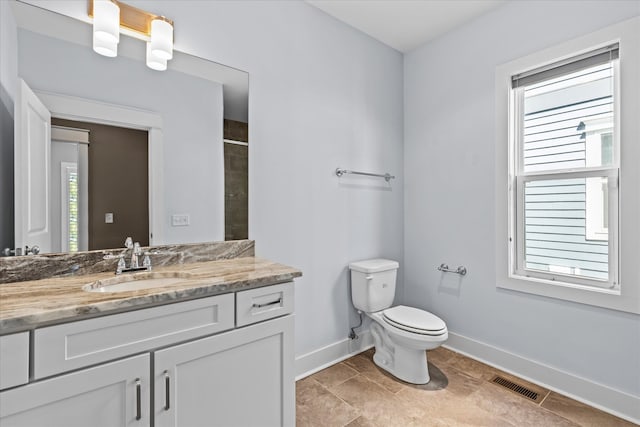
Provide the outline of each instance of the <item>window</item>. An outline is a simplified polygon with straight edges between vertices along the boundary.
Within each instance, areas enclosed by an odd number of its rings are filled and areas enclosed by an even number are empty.
[[[61,166],[61,247],[63,252],[77,252],[79,249],[79,187],[78,166],[76,162],[66,162],[62,161]]]
[[[618,289],[618,186],[619,170],[617,114],[618,43],[555,63],[512,76],[510,115],[512,121],[509,144],[511,177],[509,197],[511,231],[510,236],[510,263],[513,275],[552,282],[560,286],[580,286],[589,289]]]
[[[496,66],[495,74],[495,266],[497,291],[514,291],[633,313],[640,314],[640,179],[640,119],[640,78],[640,17],[635,17]]]

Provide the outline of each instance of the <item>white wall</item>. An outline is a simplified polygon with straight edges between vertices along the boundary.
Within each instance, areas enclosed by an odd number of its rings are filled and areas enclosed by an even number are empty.
[[[132,5],[169,17],[175,21],[176,49],[250,72],[249,127],[251,146],[249,153],[249,236],[256,241],[257,255],[302,269],[304,276],[296,281],[296,352],[298,356],[347,338],[349,324],[357,321],[350,299],[346,266],[350,261],[381,256],[402,261],[403,200],[402,157],[403,132],[402,75],[403,55],[300,1],[130,1]],[[339,166],[363,171],[386,172],[399,176],[388,187],[382,179],[337,178],[333,171]],[[50,0],[33,3],[74,16],[87,16],[84,2]],[[189,163],[182,168],[194,168]]]
[[[404,261],[406,278],[402,301],[426,308],[443,317],[452,331],[638,396],[639,325],[638,316],[496,289],[494,265],[494,66],[638,13],[638,2],[545,2],[514,1],[405,56],[404,97],[402,55],[378,43],[301,2],[199,1],[164,2],[136,1],[132,4],[170,17],[176,21],[176,48],[250,72],[250,237],[256,239],[258,255],[301,268],[305,274],[296,285],[296,352],[298,356],[345,338],[348,323],[355,323],[348,292],[347,262],[378,255]],[[400,177],[386,188],[383,181],[336,178],[332,172],[337,166],[374,171],[388,171]],[[452,276],[441,276],[434,268],[442,262],[467,265],[470,274],[460,283]],[[76,2],[46,1],[46,7],[80,17],[85,11]],[[403,179],[403,116],[405,137]]]
[[[500,289],[496,289],[494,205],[495,69],[498,65],[622,20],[640,14],[640,1],[558,1],[552,2],[516,1],[503,6],[405,56],[405,260],[405,300],[430,310],[443,318],[452,332],[598,384],[640,397],[640,316]],[[442,261],[454,267],[463,263],[470,273],[460,281],[455,275],[442,275],[434,269]],[[623,262],[637,262],[639,254],[624,254]]]
[[[402,260],[402,56],[397,52],[350,28],[303,2],[196,2],[163,3],[160,11],[176,21],[176,44],[191,53],[244,69],[250,73],[249,118],[250,145],[249,156],[249,234],[256,242],[257,254],[301,269],[304,275],[296,284],[296,352],[298,356],[346,338],[349,323],[355,324],[348,286],[347,264],[353,260],[381,256]],[[337,166],[376,172],[388,171],[399,176],[389,187],[380,179],[337,178],[333,173]]]
[[[115,59],[99,56],[88,47],[63,41],[20,29],[18,40],[19,74],[32,89],[79,97],[153,112],[161,115],[163,127],[164,164],[162,168],[164,183],[163,243],[197,242],[224,240],[224,192],[222,127],[223,123],[222,84],[173,71],[157,72],[148,69],[142,61],[136,61],[121,56]],[[171,227],[171,214],[190,214],[189,227]]]
[[[13,247],[14,241],[13,185],[14,139],[13,119],[14,113],[14,99],[17,88],[17,70],[18,66],[17,53],[17,30],[15,21],[8,2],[0,1],[0,250],[6,247]]]

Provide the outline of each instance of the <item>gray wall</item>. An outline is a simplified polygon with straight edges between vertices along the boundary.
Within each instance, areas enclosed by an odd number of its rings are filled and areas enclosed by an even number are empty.
[[[347,338],[349,324],[357,324],[357,318],[351,304],[347,267],[349,262],[371,257],[386,257],[402,261],[403,194],[402,163],[402,55],[302,2],[280,1],[225,1],[219,2],[182,1],[178,2],[133,2],[138,6],[172,17],[176,23],[176,48],[250,72],[249,121],[249,237],[256,240],[256,254],[302,269],[304,276],[296,283],[296,355],[300,356]],[[382,179],[337,178],[333,172],[337,166],[373,172],[389,172],[398,176],[388,187]]]
[[[640,1],[549,2],[518,1],[511,2],[440,38],[405,56],[405,245],[405,300],[430,310],[445,319],[450,330],[455,333],[574,375],[640,397],[640,317],[636,315],[520,293],[497,289],[495,265],[494,138],[495,69],[498,65],[622,20],[640,14]],[[434,270],[442,261],[454,266],[464,263],[470,273],[460,282]],[[626,262],[637,262],[637,254],[627,254]]]
[[[19,33],[19,74],[33,89],[63,94],[156,112],[162,116],[163,124],[164,163],[163,167],[165,208],[163,218],[165,243],[183,243],[224,240],[224,195],[222,131],[223,127],[222,86],[218,83],[169,70],[161,73],[149,70],[142,61],[135,61],[125,57],[106,58],[94,53],[90,48],[47,37],[20,29]],[[190,214],[190,227],[171,227],[171,214]]]
[[[349,325],[358,323],[350,299],[347,266],[349,262],[371,257],[387,257],[402,262],[403,199],[402,158],[403,131],[402,60],[401,54],[303,2],[293,1],[129,1],[131,5],[171,17],[176,24],[176,49],[250,72],[249,139],[252,145],[249,154],[249,237],[256,240],[257,255],[300,268],[305,275],[296,281],[296,355],[300,356],[347,338]],[[382,179],[337,178],[333,173],[337,166],[376,172],[389,172],[399,177],[388,186]],[[82,2],[47,1],[32,1],[72,16],[86,17],[86,5]],[[178,169],[188,172],[205,170],[205,166],[177,158]]]
[[[13,202],[14,186],[13,179],[14,165],[14,99],[17,88],[17,30],[15,21],[8,2],[0,1],[0,250],[6,247],[14,247],[14,206]]]

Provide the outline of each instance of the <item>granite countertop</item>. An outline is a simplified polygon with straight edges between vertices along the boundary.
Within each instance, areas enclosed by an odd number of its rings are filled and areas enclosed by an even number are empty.
[[[83,290],[83,286],[98,281],[107,284],[121,280],[132,273],[125,273],[117,277],[112,273],[100,273],[0,284],[0,335],[33,329],[37,327],[154,306],[286,282],[302,275],[299,270],[263,259],[252,257],[246,257],[223,260],[173,265],[154,268],[153,272],[135,273],[136,278],[144,278],[150,276],[179,278],[170,285],[155,288],[116,292],[90,292]]]

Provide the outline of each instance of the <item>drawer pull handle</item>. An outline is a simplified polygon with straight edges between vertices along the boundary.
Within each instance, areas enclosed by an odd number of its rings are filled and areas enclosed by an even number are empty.
[[[141,381],[138,377],[135,381],[136,383],[136,420],[140,420],[141,418]]]
[[[165,403],[164,410],[167,411],[170,409],[170,379],[168,371],[164,370],[165,378]]]
[[[275,301],[267,303],[259,304],[255,303],[253,304],[253,308],[261,308],[282,303],[282,296],[281,298]]]

